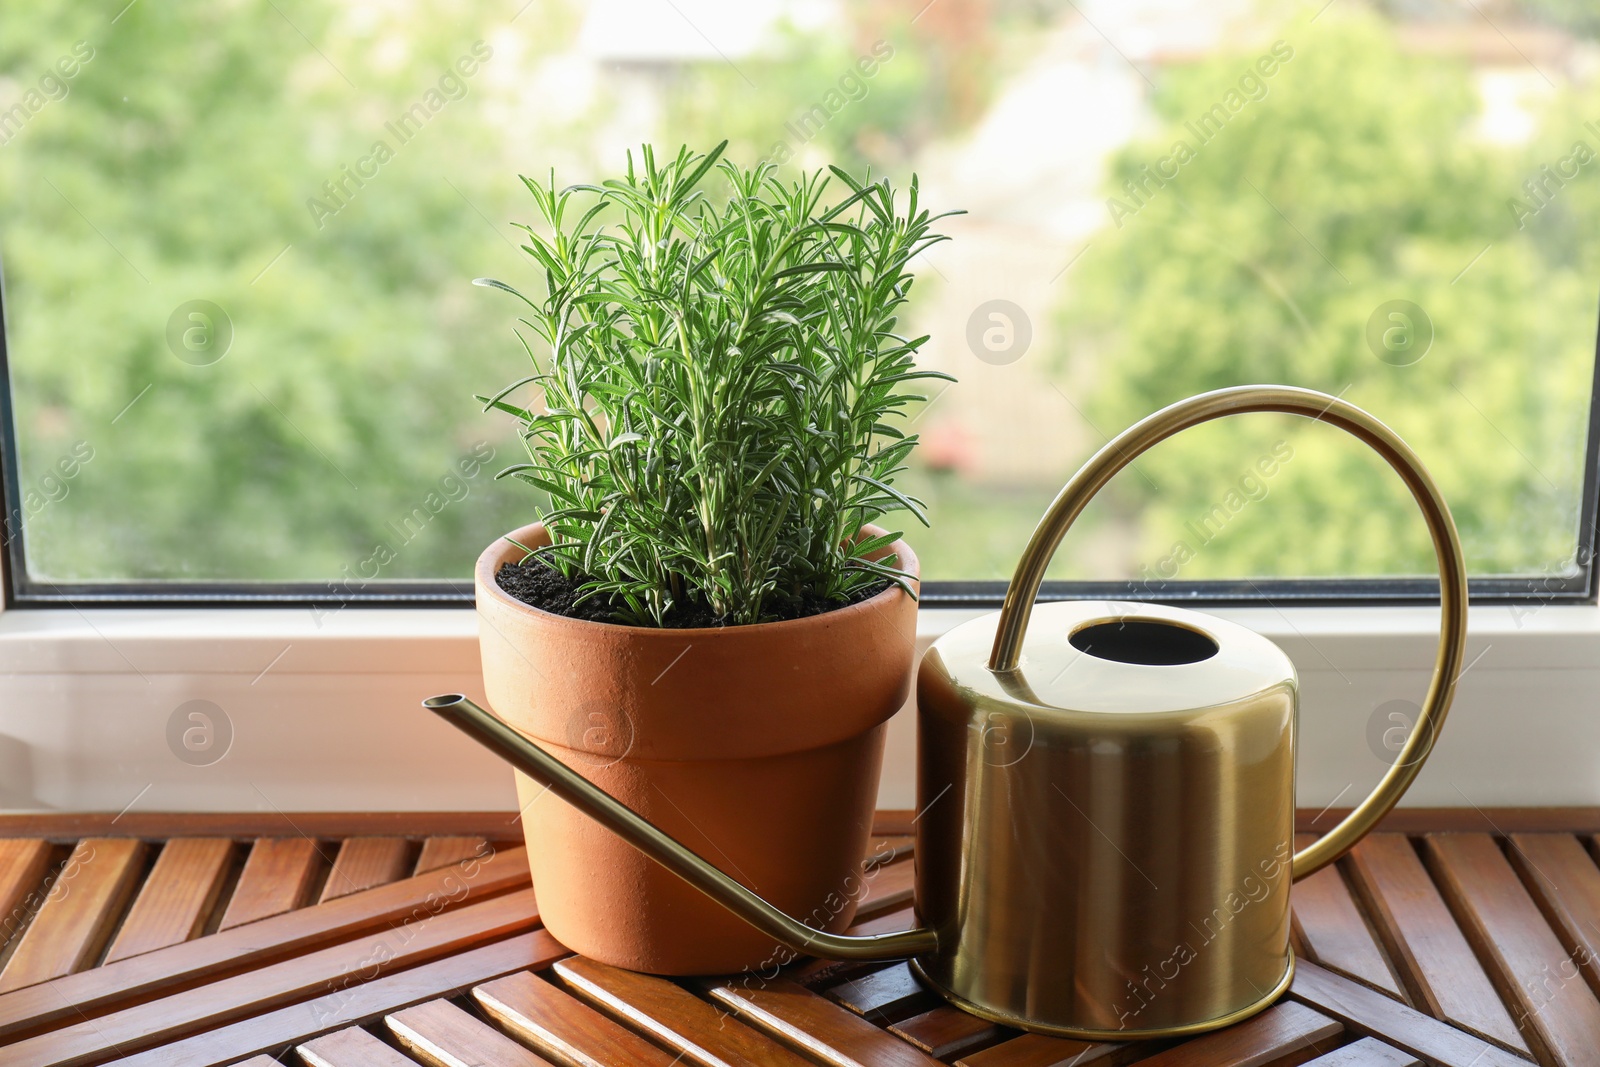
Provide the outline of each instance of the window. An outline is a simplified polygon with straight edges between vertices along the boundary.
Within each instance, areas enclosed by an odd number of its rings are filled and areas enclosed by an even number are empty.
[[[1454,509],[1480,598],[1584,599],[1593,596],[1595,310],[1600,254],[1586,236],[1600,216],[1600,18],[1561,0],[1493,4],[982,0],[596,0],[414,0],[242,0],[224,5],[131,3],[112,16],[69,4],[8,9],[0,39],[0,247],[5,269],[5,475],[11,603],[467,600],[473,557],[539,503],[521,485],[489,485],[518,447],[512,425],[472,401],[520,376],[509,298],[467,283],[481,275],[538,287],[510,221],[533,221],[517,172],[575,183],[606,176],[640,141],[707,148],[725,136],[740,160],[770,159],[784,176],[831,162],[904,180],[915,170],[934,209],[966,209],[919,270],[914,331],[932,334],[925,362],[961,379],[915,412],[923,443],[906,484],[929,503],[932,531],[908,530],[923,560],[929,602],[995,599],[1033,524],[1063,480],[1108,434],[1193,391],[1257,380],[1337,392],[1392,424],[1427,461]],[[1340,600],[1431,596],[1431,551],[1410,499],[1374,456],[1325,426],[1261,417],[1203,427],[1141,459],[1084,516],[1050,573],[1053,595],[1112,587],[1168,598]]]

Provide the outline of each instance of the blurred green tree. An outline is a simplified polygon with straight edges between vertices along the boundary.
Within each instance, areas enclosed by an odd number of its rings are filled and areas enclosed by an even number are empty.
[[[10,5],[0,39],[0,200],[10,357],[32,565],[45,579],[250,578],[338,582],[377,577],[463,576],[482,545],[532,512],[523,490],[486,484],[516,450],[509,421],[477,414],[472,399],[522,365],[503,305],[467,281],[494,275],[538,289],[507,221],[532,217],[516,173],[603,176],[621,163],[609,147],[607,79],[588,96],[568,64],[584,8],[567,0],[536,0],[516,18],[495,0],[424,0],[392,6],[313,0],[232,0],[223,6],[134,4],[118,16],[71,5]],[[1160,134],[1117,154],[1104,192],[1126,206],[1060,284],[1063,387],[1108,431],[1201,388],[1277,380],[1338,392],[1389,420],[1428,461],[1454,507],[1475,573],[1558,569],[1572,554],[1593,358],[1597,253],[1586,235],[1600,208],[1600,161],[1552,184],[1541,168],[1567,166],[1579,141],[1600,155],[1599,88],[1562,89],[1543,112],[1533,144],[1498,145],[1472,132],[1483,107],[1466,63],[1406,52],[1391,21],[1337,5],[1311,24],[1291,10],[1279,31],[1294,55],[1260,76],[1257,49],[1153,71]],[[847,2],[848,32],[801,33],[771,54],[743,60],[754,86],[725,64],[684,65],[663,83],[658,145],[733,143],[733,155],[750,163],[786,144],[795,160],[903,175],[949,149],[1064,14],[1041,0]],[[1233,521],[1181,566],[1181,577],[1424,572],[1430,565],[1424,531],[1401,487],[1360,446],[1325,428],[1263,418],[1210,426],[1140,462],[1151,480],[1120,478],[1097,521],[1126,528],[1123,573],[1156,568],[1281,439],[1293,450]],[[926,556],[932,578],[1004,575],[1050,487],[996,486],[949,477]],[[1432,349],[1408,367],[1381,361],[1365,341],[1375,311],[1395,299],[1417,303],[1432,321]],[[195,299],[218,304],[233,327],[230,351],[216,362],[178,358],[167,336],[176,311]],[[1186,129],[1234,91],[1244,103],[1204,145]],[[1186,137],[1195,155],[1159,186],[1144,177]]]
[[[435,0],[389,11],[298,0],[242,0],[222,6],[136,4],[109,26],[102,11],[42,4],[8,9],[0,66],[26,87],[79,46],[90,54],[60,99],[30,118],[0,150],[0,201],[6,208],[7,319],[25,485],[38,480],[79,439],[93,447],[93,459],[26,526],[33,570],[51,579],[190,578],[328,579],[346,577],[386,546],[393,557],[363,578],[461,574],[478,548],[525,513],[526,500],[485,489],[498,463],[463,480],[461,463],[481,440],[504,451],[506,428],[473,413],[472,393],[506,373],[505,319],[468,287],[471,276],[519,259],[502,224],[516,190],[505,138],[476,113],[497,63],[527,65],[530,56],[498,57],[486,40],[506,19],[488,0]],[[217,304],[231,323],[232,347],[217,361],[178,359],[168,341],[169,317],[197,298]],[[530,17],[562,18],[554,4]]]
[[[1392,24],[1368,13],[1327,12],[1315,25],[1286,28],[1279,47],[1217,57],[1168,72],[1153,100],[1163,132],[1116,155],[1107,184],[1109,224],[1074,273],[1060,315],[1062,365],[1092,369],[1088,411],[1098,426],[1120,427],[1195,391],[1251,382],[1278,382],[1318,388],[1366,407],[1399,431],[1428,464],[1453,507],[1474,575],[1561,569],[1573,556],[1594,350],[1596,254],[1572,223],[1597,207],[1592,176],[1522,228],[1508,204],[1540,163],[1569,156],[1574,140],[1600,141],[1560,108],[1537,143],[1508,149],[1471,132],[1480,104],[1465,64],[1403,52]],[[1145,516],[1130,550],[1146,578],[1430,573],[1431,550],[1413,502],[1381,462],[1344,434],[1287,417],[1257,416],[1201,427],[1140,463],[1156,486],[1124,475],[1113,487],[1120,509]],[[1398,299],[1416,304],[1431,322],[1432,346],[1421,353],[1428,322],[1415,322],[1415,348],[1378,357],[1366,335],[1408,326],[1379,308]],[[1280,439],[1293,456],[1240,485]],[[1255,65],[1259,54],[1277,54],[1270,77]],[[1224,124],[1197,125],[1220,103]]]

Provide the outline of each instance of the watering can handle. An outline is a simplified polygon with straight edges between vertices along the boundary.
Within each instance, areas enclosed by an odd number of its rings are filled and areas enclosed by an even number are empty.
[[[1417,722],[1400,753],[1371,794],[1326,835],[1293,856],[1292,875],[1297,880],[1337,860],[1365,836],[1395,805],[1421,769],[1449,709],[1462,663],[1467,619],[1467,584],[1465,562],[1450,510],[1416,455],[1391,429],[1365,411],[1334,396],[1311,390],[1286,386],[1243,386],[1212,391],[1183,400],[1148,416],[1107,443],[1078,470],[1053,501],[1023,553],[1006,594],[988,667],[995,673],[1015,670],[1030,615],[1047,567],[1065,533],[1091,499],[1115,474],[1152,446],[1188,428],[1224,416],[1252,412],[1280,412],[1303,416],[1341,428],[1375,449],[1401,477],[1424,513],[1438,560],[1441,585],[1441,631],[1432,679]]]

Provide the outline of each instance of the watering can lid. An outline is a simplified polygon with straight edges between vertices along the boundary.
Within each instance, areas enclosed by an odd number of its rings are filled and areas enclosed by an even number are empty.
[[[925,658],[922,671],[940,670],[953,686],[988,700],[1070,712],[1130,714],[1181,712],[1232,704],[1274,687],[1297,687],[1294,664],[1275,643],[1247,628],[1207,614],[1175,607],[1119,601],[1071,601],[1035,604],[1016,671],[998,674],[987,669],[999,614],[992,612],[956,627],[937,640]]]

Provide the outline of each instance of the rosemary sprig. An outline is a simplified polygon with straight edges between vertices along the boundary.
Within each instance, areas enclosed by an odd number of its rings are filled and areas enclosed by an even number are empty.
[[[783,183],[768,165],[746,170],[720,158],[725,144],[702,156],[684,149],[662,166],[648,145],[620,179],[563,189],[523,178],[547,230],[525,226],[528,252],[545,273],[545,295],[537,301],[492,278],[476,282],[516,294],[532,311],[520,320],[543,340],[544,359],[519,330],[534,371],[481,402],[518,418],[529,460],[501,471],[549,494],[540,516],[554,539],[539,555],[566,576],[584,579],[583,595],[609,597],[621,622],[658,626],[675,605],[702,605],[728,623],[752,623],[781,614],[783,604],[808,596],[841,602],[884,578],[910,588],[894,557],[870,559],[900,535],[858,537],[862,526],[901,509],[927,524],[921,503],[893,486],[918,438],[893,425],[921,396],[904,390],[910,382],[950,376],[915,368],[915,354],[928,337],[907,339],[896,332],[897,316],[913,285],[908,261],[939,240],[913,177],[903,213],[887,181],[858,181],[836,167]],[[726,197],[714,201],[700,186],[714,170],[725,180]]]

